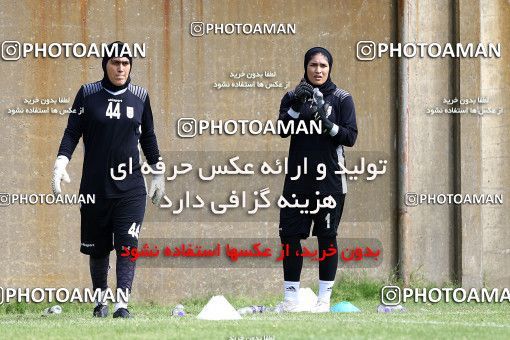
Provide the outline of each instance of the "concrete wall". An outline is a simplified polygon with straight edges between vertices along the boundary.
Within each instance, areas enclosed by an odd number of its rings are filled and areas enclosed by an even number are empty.
[[[284,90],[214,90],[212,84],[227,79],[230,72],[277,71],[277,80],[295,85],[302,75],[303,53],[311,46],[325,46],[334,54],[332,80],[352,94],[356,104],[359,135],[355,148],[347,150],[348,165],[353,167],[362,155],[382,156],[388,160],[388,171],[377,183],[351,182],[339,237],[379,239],[385,248],[381,266],[370,269],[341,269],[339,275],[367,274],[372,277],[385,278],[392,274],[399,259],[397,205],[397,123],[398,93],[397,60],[386,57],[369,62],[358,61],[355,56],[356,43],[361,40],[380,42],[396,41],[400,1],[322,1],[318,3],[295,1],[263,1],[251,2],[223,1],[74,1],[2,1],[1,19],[4,39],[31,42],[107,42],[118,40],[148,44],[148,58],[133,61],[133,81],[149,89],[160,150],[183,155],[194,152],[254,152],[271,159],[287,152],[289,140],[274,136],[204,136],[191,140],[176,137],[177,119],[184,117],[211,119],[275,119]],[[499,60],[461,60],[458,76],[450,59],[410,59],[408,76],[410,97],[409,154],[409,189],[416,192],[445,193],[454,191],[457,173],[462,177],[462,192],[490,192],[507,190],[510,179],[505,169],[508,164],[508,96],[503,95],[509,88],[508,47],[504,38],[509,36],[510,25],[507,20],[510,4],[503,0],[489,4],[465,0],[454,10],[449,1],[410,1],[410,40],[445,43],[451,40],[455,19],[460,19],[460,41],[494,41],[503,43],[503,57]],[[7,110],[22,104],[24,98],[74,96],[81,84],[102,78],[101,61],[93,59],[29,59],[0,63],[3,78],[0,123],[2,127],[0,161],[1,191],[12,193],[49,193],[53,162],[68,117],[55,115],[8,115]],[[422,206],[409,209],[411,260],[409,267],[413,276],[439,283],[454,280],[461,271],[463,283],[472,285],[509,286],[509,262],[508,203],[503,207],[461,207],[461,220],[455,219],[453,206]],[[75,206],[18,206],[1,207],[5,248],[0,262],[3,270],[0,286],[83,287],[89,286],[88,258],[79,253],[79,209]],[[140,268],[135,278],[134,295],[136,299],[174,301],[182,297],[218,293],[241,293],[255,295],[279,292],[282,275],[280,268],[245,269],[225,268]],[[278,212],[273,210],[265,221],[238,222],[214,219],[202,222],[160,218],[156,209],[148,205],[142,236],[146,238],[277,237]],[[211,22],[287,22],[297,24],[297,34],[286,36],[221,36],[191,37],[188,24],[201,20]],[[425,108],[439,105],[444,97],[456,95],[454,81],[457,76],[462,97],[488,96],[492,105],[504,107],[506,113],[497,117],[461,117],[457,124],[453,115],[428,116]],[[66,193],[78,192],[84,150],[79,145],[68,168],[73,183],[63,186]],[[304,285],[315,284],[318,270],[310,267],[303,271]],[[460,142],[456,141],[451,129],[460,123]],[[247,181],[236,179],[230,184],[241,188]],[[274,182],[274,192],[281,190],[281,178]],[[257,179],[254,185],[265,185],[263,179]],[[460,169],[455,161],[460,152]],[[459,242],[456,231],[462,229]],[[110,286],[116,285],[111,274]]]
[[[408,60],[409,104],[409,183],[408,188],[409,192],[424,193],[448,193],[453,191],[453,154],[452,115],[445,114],[432,116],[426,113],[427,108],[440,106],[444,98],[454,98],[451,86],[452,72],[452,64],[448,58],[412,58]],[[424,277],[438,283],[447,281],[452,277],[453,259],[454,255],[451,251],[453,245],[452,224],[452,207],[447,205],[421,205],[408,210],[410,227],[408,243],[411,247],[410,264],[410,276],[415,277]],[[411,1],[409,5],[409,14],[408,41],[445,43],[451,40],[452,13],[448,1],[427,2],[423,1]]]

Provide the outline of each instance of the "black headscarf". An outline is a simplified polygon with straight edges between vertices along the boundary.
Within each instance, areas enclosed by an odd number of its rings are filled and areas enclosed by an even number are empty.
[[[109,80],[106,69],[106,66],[109,60],[109,59],[117,57],[124,57],[128,58],[131,66],[130,73],[132,69],[132,57],[127,52],[123,53],[123,47],[125,43],[120,41],[116,41],[108,45],[108,51],[112,50],[113,45],[118,45],[116,51],[115,49],[111,56],[104,55],[102,61],[102,68],[104,72],[103,78],[101,81],[102,85],[107,89],[114,92],[121,90],[127,87],[131,80],[129,74],[125,83],[121,86],[116,86]]]
[[[324,96],[328,95],[332,93],[336,90],[336,86],[331,80],[330,76],[333,63],[333,59],[331,54],[327,49],[320,47],[314,47],[310,49],[305,53],[304,62],[304,77],[305,81],[314,87],[317,87],[317,86],[310,82],[307,76],[307,66],[309,62],[313,56],[319,53],[325,56],[328,61],[329,67],[328,77],[325,83],[319,86],[318,87],[319,89]]]

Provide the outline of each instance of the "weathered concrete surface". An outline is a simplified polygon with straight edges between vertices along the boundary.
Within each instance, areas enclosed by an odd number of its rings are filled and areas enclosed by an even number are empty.
[[[461,207],[461,247],[462,257],[461,276],[463,285],[467,287],[481,287],[483,282],[482,248],[482,226],[481,207],[477,205],[469,205]],[[461,192],[481,192],[482,162],[473,160],[482,160],[481,143],[481,119],[468,115],[462,115],[460,119],[461,139],[460,143],[461,161]],[[480,2],[476,0],[460,2],[460,42],[467,43],[474,41],[480,41]],[[460,64],[460,95],[469,98],[476,98],[480,96],[481,76],[480,61],[476,59],[461,59]]]
[[[357,40],[391,41],[394,37],[393,7],[389,0],[375,4],[358,1],[348,3],[332,1],[325,2],[319,12],[316,4],[297,1],[263,1],[243,4],[225,1],[169,2],[130,2],[118,1],[46,2],[26,1],[18,3],[4,2],[2,6],[3,39],[37,42],[69,41],[89,43],[121,40],[148,44],[148,58],[134,61],[132,79],[150,91],[160,149],[172,151],[193,151],[236,150],[265,151],[270,158],[273,152],[288,150],[288,141],[276,136],[247,136],[239,137],[205,136],[193,140],[176,138],[175,125],[180,117],[220,119],[275,119],[283,91],[216,91],[212,86],[215,81],[227,80],[230,72],[253,72],[276,71],[277,79],[295,85],[303,75],[302,57],[310,46],[323,45],[334,54],[333,81],[353,94],[358,111],[359,137],[356,147],[357,151],[380,151],[387,155],[390,169],[394,167],[394,67],[390,59],[361,64],[354,58]],[[79,254],[79,212],[78,207],[18,206],[2,209],[6,247],[1,284],[8,286],[89,286],[88,258]],[[67,119],[51,115],[11,116],[4,114],[2,118],[2,190],[6,192],[48,192],[54,159]],[[140,268],[136,277],[134,291],[137,299],[173,300],[197,294],[239,292],[262,294],[267,291],[280,292],[281,269],[247,270],[221,269],[156,269]],[[99,59],[28,59],[0,65],[4,77],[2,109],[20,105],[24,98],[66,96],[73,98],[80,84],[96,80],[102,76]],[[271,222],[251,223],[176,223],[170,220],[165,223],[145,222],[143,237],[215,237],[219,235],[238,237],[277,237],[277,215]],[[287,22],[296,24],[298,33],[294,36],[209,36],[195,39],[189,35],[189,23],[201,20],[211,22]],[[382,265],[368,275],[386,277],[396,261],[394,246],[396,225],[391,213],[386,212],[387,218],[374,222],[345,222],[341,227],[341,237],[373,237],[381,239],[386,251]],[[83,156],[79,145],[68,167],[73,183],[63,186],[66,193],[77,193]],[[365,212],[362,196],[370,194],[368,185],[358,189],[358,198],[348,199],[345,209],[362,216]],[[388,183],[382,198],[392,210],[394,198],[391,179]],[[303,279],[306,285],[317,282],[317,270],[305,269]],[[156,211],[150,206],[146,220]],[[375,20],[379,25],[366,25]],[[113,274],[110,283],[114,286]]]
[[[451,79],[451,64],[448,58],[425,58],[409,58],[409,105],[410,109],[409,136],[409,190],[419,194],[450,193],[453,188],[453,146],[452,131],[453,117],[447,114],[430,116],[426,109],[442,106],[443,98],[452,98]],[[444,205],[431,205],[423,204],[408,209],[410,225],[409,240],[411,265],[408,269],[412,278],[424,278],[439,283],[449,281],[452,275],[453,257],[451,250],[453,239],[451,223],[452,206]],[[443,44],[451,40],[451,21],[452,15],[448,0],[433,2],[410,1],[410,15],[409,42],[435,42]]]

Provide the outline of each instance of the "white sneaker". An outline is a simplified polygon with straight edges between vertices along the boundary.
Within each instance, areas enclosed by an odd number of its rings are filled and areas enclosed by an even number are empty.
[[[277,305],[274,309],[275,313],[292,312],[302,312],[307,311],[296,301],[288,300],[284,300],[284,301]]]
[[[310,312],[315,313],[323,313],[330,312],[330,302],[319,299],[318,299],[317,303],[311,308]]]

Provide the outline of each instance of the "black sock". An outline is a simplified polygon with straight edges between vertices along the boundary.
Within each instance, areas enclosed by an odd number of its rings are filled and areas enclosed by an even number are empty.
[[[296,256],[296,251],[298,251],[301,255],[302,249],[299,237],[282,237],[281,239],[283,246],[284,252],[288,244],[288,256],[284,256],[283,261],[284,281],[293,281],[295,282],[300,281],[300,276],[303,264],[303,256]]]
[[[104,290],[108,288],[107,280],[109,267],[109,254],[103,257],[96,257],[90,256],[89,263],[91,277],[94,291],[99,288],[99,289]]]
[[[126,291],[131,292],[132,287],[132,283],[134,278],[135,269],[136,265],[136,261],[131,261],[131,256],[121,256],[122,251],[118,252],[117,253],[116,272],[117,278],[117,289],[121,289],[122,291]]]
[[[325,281],[334,281],[338,265],[338,258],[339,258],[337,242],[336,237],[328,237],[326,238],[322,237],[318,237],[319,253],[322,257],[323,251],[327,252],[329,248],[333,248],[337,250],[336,254],[333,256],[328,256],[323,260],[319,262],[319,279]]]

